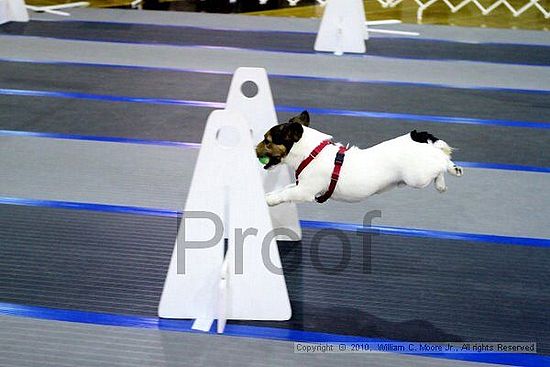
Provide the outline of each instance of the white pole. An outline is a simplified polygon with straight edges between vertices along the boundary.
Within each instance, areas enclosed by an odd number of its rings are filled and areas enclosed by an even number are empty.
[[[376,33],[392,34],[397,35],[402,35],[417,36],[421,35],[417,32],[413,32],[401,31],[390,30],[376,29],[369,28],[369,32]]]
[[[52,14],[56,15],[65,16],[70,16],[70,14],[66,12],[59,11],[50,9],[45,7],[39,7],[27,5],[26,8],[33,11],[38,12],[43,12]]]
[[[54,5],[46,6],[36,6],[26,5],[26,8],[36,12],[44,12],[57,15],[64,16],[70,16],[70,13],[63,12],[58,10],[79,7],[88,7],[91,3],[82,1],[83,2],[78,2],[63,4]]]
[[[390,19],[388,20],[383,20],[371,21],[367,21],[365,22],[367,26],[380,25],[399,24],[403,23],[399,20],[394,19]]]

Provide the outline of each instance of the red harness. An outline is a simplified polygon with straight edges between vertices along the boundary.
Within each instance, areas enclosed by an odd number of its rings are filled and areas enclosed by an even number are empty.
[[[343,146],[340,146],[335,158],[333,171],[331,176],[331,180],[327,191],[323,194],[315,198],[316,202],[322,203],[328,200],[332,195],[334,191],[337,184],[347,148]],[[324,140],[313,150],[307,158],[303,160],[295,172],[296,184],[297,186],[299,182],[298,178],[300,174],[326,146],[333,143],[329,140]]]

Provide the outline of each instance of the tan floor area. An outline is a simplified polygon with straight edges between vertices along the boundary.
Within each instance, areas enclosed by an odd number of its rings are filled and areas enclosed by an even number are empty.
[[[533,7],[518,17],[514,17],[509,10],[502,5],[485,17],[474,4],[470,4],[453,14],[443,2],[439,1],[424,12],[422,24],[433,24],[499,28],[509,28],[543,30],[550,31],[550,18],[545,19],[541,12]],[[406,23],[417,23],[416,14],[418,7],[414,0],[405,0],[394,8],[384,8],[375,0],[364,1],[367,20],[398,19]],[[319,5],[299,6],[263,12],[248,13],[256,15],[300,17],[321,17],[324,9]],[[519,9],[529,1],[527,0],[509,0],[515,9]],[[545,10],[550,11],[550,0],[538,1]],[[480,0],[481,5],[487,7],[497,0]],[[460,2],[455,0],[452,4],[457,4]]]
[[[424,12],[422,24],[431,24],[500,28],[543,30],[550,31],[550,18],[545,19],[543,14],[537,9],[533,7],[518,17],[514,17],[506,7],[502,5],[485,17],[474,4],[470,4],[453,14],[443,2],[439,1]],[[417,24],[416,14],[418,6],[413,0],[405,0],[394,8],[384,8],[375,0],[366,0],[364,5],[368,20],[391,19],[398,19],[406,23]],[[279,9],[267,11],[248,13],[252,15],[315,18],[322,16],[323,8],[319,5],[287,7]],[[129,6],[131,0],[88,0],[92,7],[116,7]],[[31,5],[48,5],[72,2],[78,0],[28,0],[27,3]],[[530,0],[509,0],[517,10]],[[539,4],[546,10],[550,12],[550,0],[539,0]],[[497,0],[479,0],[486,7]],[[459,0],[453,0],[452,4],[458,4]]]

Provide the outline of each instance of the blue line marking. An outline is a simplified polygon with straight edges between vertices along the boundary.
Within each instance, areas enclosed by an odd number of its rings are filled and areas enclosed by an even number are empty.
[[[535,247],[550,247],[550,239],[505,236],[482,234],[433,230],[374,225],[366,227],[360,224],[320,221],[300,220],[301,227],[313,229],[333,229],[345,231],[350,231],[358,233],[364,233],[388,235],[394,235],[408,237],[445,239],[453,240],[480,242],[498,244],[515,245]]]
[[[46,97],[57,98],[91,100],[113,102],[139,103],[148,104],[172,105],[215,108],[219,108],[223,109],[225,106],[225,102],[210,102],[204,101],[182,100],[158,98],[137,97],[121,96],[104,95],[74,92],[39,91],[33,90],[5,89],[0,89],[0,94],[4,95],[15,96]]]
[[[129,206],[92,203],[88,203],[64,201],[45,200],[24,198],[4,197],[0,197],[0,204],[22,206],[45,207],[49,208],[66,209],[80,210],[113,213],[119,213],[137,215],[171,217],[175,218],[182,213],[174,210],[151,208]]]
[[[496,163],[480,162],[473,162],[455,161],[456,164],[464,167],[473,168],[493,169],[500,170],[506,170],[521,171],[543,173],[550,173],[550,167],[543,167],[531,166],[517,165]]]
[[[467,124],[472,125],[491,125],[511,127],[550,129],[550,122],[531,122],[504,120],[491,120],[474,118],[456,117],[447,116],[425,115],[398,113],[393,113],[369,111],[360,111],[336,109],[313,108],[307,108],[310,113],[322,115],[331,115],[346,116],[368,118],[393,119],[407,121],[421,121],[439,123]],[[282,112],[300,113],[304,108],[290,106],[276,106],[277,111]]]
[[[144,145],[161,146],[176,147],[186,149],[196,149],[200,148],[201,143],[179,142],[171,141],[153,140],[118,137],[93,136],[89,135],[67,134],[61,133],[37,132],[6,130],[0,130],[0,136],[27,137],[65,140],[88,141],[106,142],[115,143],[129,144]]]
[[[327,81],[370,84],[409,87],[443,88],[448,89],[454,89],[475,90],[496,92],[526,94],[537,94],[546,95],[550,94],[550,90],[519,89],[481,86],[466,86],[451,84],[438,84],[415,82],[392,81],[351,78],[322,76],[291,75],[287,74],[274,74],[270,73],[268,77],[277,78],[323,81]],[[146,66],[115,64],[74,62],[66,61],[40,61],[24,59],[0,58],[0,62],[26,63],[52,65],[63,65],[80,67],[112,68],[117,69],[167,71],[187,73],[194,73],[232,76],[234,72],[218,71],[214,70],[151,66]]]
[[[187,149],[190,148],[200,148],[200,143],[179,142],[171,141],[152,140],[131,138],[119,137],[91,136],[86,135],[70,134],[57,133],[37,132],[18,131],[8,130],[0,130],[0,136],[30,137],[55,139],[70,140],[88,141],[107,142],[142,145],[165,146],[183,148]]]
[[[308,112],[320,115],[331,115],[367,118],[390,119],[413,122],[417,121],[421,121],[437,123],[444,123],[478,125],[486,125],[512,127],[543,129],[550,129],[550,122],[533,122],[502,120],[493,120],[474,118],[398,113],[393,113],[370,111],[361,111],[337,109],[309,108]],[[186,106],[212,108],[225,108],[225,102],[216,102],[140,97],[102,95],[76,92],[39,91],[33,90],[5,89],[0,89],[0,94],[14,96],[48,97],[59,98],[91,100],[113,102],[119,102]],[[286,106],[275,106],[278,112],[300,113],[304,107]]]
[[[56,133],[34,132],[6,130],[0,130],[0,136],[32,137],[39,138],[48,138],[52,139],[92,141],[142,145],[165,146],[187,149],[198,149],[202,145],[198,143],[151,140],[120,137],[114,137],[94,136],[71,134]],[[477,162],[455,161],[455,163],[464,167],[501,170],[507,170],[531,172],[544,173],[550,173],[550,167],[543,167],[519,165],[506,164],[486,162]]]
[[[314,229],[332,229],[350,232],[390,235],[409,237],[442,239],[488,243],[504,245],[512,245],[536,247],[550,247],[550,239],[506,236],[483,234],[443,231],[385,226],[375,226],[365,227],[360,224],[335,222],[321,221],[301,220],[300,223],[303,228]],[[173,218],[181,217],[182,212],[177,210],[130,206],[102,204],[98,203],[88,203],[21,198],[7,197],[0,197],[0,204],[11,205],[42,207],[62,209],[82,210],[135,215],[168,217]]]
[[[136,316],[53,308],[36,306],[22,305],[0,302],[0,315],[36,319],[109,326],[166,331],[205,334],[191,329],[192,320],[179,320],[161,319],[153,317]],[[242,325],[227,323],[223,336],[239,337],[296,342],[354,343],[367,342],[373,343],[382,342],[397,342],[391,340],[348,335],[343,335],[291,329]],[[527,367],[539,367],[550,364],[550,357],[542,355],[526,354],[496,354],[492,353],[460,354],[448,354],[444,353],[434,354],[410,353],[413,355],[464,361],[493,363]],[[208,334],[215,334],[213,331]]]

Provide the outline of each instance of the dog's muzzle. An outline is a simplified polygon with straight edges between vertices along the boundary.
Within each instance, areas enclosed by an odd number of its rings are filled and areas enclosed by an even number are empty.
[[[269,169],[281,163],[281,158],[277,156],[273,156],[269,150],[265,147],[265,144],[261,143],[256,147],[256,154],[257,158],[266,157],[269,159],[268,163],[263,166],[264,169]]]
[[[265,164],[263,168],[267,170],[281,163],[281,158],[277,157],[268,157],[269,158],[269,162],[266,165]]]

